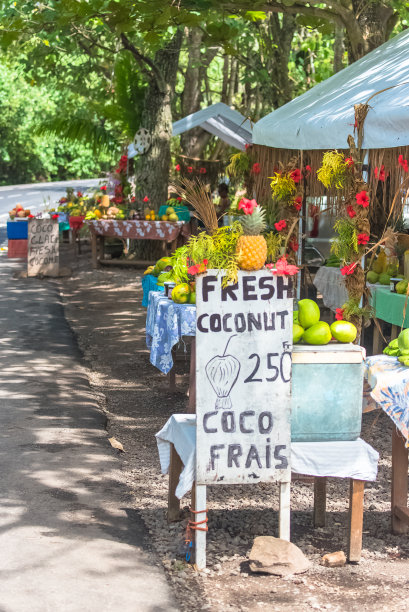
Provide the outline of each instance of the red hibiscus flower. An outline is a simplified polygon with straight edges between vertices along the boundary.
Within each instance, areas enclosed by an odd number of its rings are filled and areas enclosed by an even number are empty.
[[[206,168],[202,167],[201,167],[199,171],[201,175],[202,174],[206,174],[207,172]]]
[[[302,177],[301,171],[298,169],[296,169],[290,172],[290,176],[293,180],[296,183],[300,182],[300,181]]]
[[[177,196],[177,201],[180,202],[182,202],[182,198],[179,196],[178,198]]]
[[[353,207],[354,206],[348,205],[346,211],[350,218],[354,218],[356,216],[356,212]]]
[[[83,196],[82,192],[78,191],[77,193],[77,197],[81,198]]]
[[[59,218],[59,215],[58,214],[54,214],[50,217],[54,220],[55,220]]]
[[[343,276],[348,275],[352,275],[354,272],[357,265],[357,262],[356,262],[352,264],[346,265],[342,268],[341,269],[341,273]]]
[[[247,151],[252,145],[248,143],[245,145],[245,150]]]
[[[31,219],[29,218],[34,218],[34,216],[35,215],[32,214],[28,215],[27,219],[28,218]]]
[[[289,245],[292,250],[292,251],[297,252],[299,248],[299,244],[297,240],[295,238],[291,240],[290,239]]]
[[[385,174],[384,165],[382,165],[380,169],[377,167],[375,167],[374,172],[375,178],[379,179],[381,181],[385,181]]]
[[[208,260],[204,259],[202,263],[197,264],[190,266],[187,271],[189,275],[193,275],[200,274],[206,272],[207,268]]]
[[[305,170],[309,175],[312,171],[312,169],[310,165],[306,165],[305,168]]]
[[[266,267],[271,270],[273,275],[279,275],[292,276],[298,273],[299,269],[297,266],[288,263],[285,255],[278,260],[276,264],[267,264]]]
[[[364,233],[360,233],[362,234],[358,234],[357,239],[358,245],[365,245],[369,242],[370,236]]]
[[[356,194],[356,198],[357,204],[362,206],[364,207],[368,207],[369,205],[369,199],[366,191],[364,190],[362,190],[362,191]]]
[[[403,155],[399,155],[398,160],[399,165],[402,167],[405,172],[408,172],[409,170],[408,160],[403,158]]]
[[[189,166],[188,168],[187,166],[187,171],[188,173],[192,173],[193,171],[193,167]]]
[[[143,202],[147,203],[148,201],[149,203],[149,197],[147,196],[145,196],[143,200]]]
[[[287,224],[285,220],[283,219],[274,224],[275,229],[279,232],[283,230],[287,227]]]
[[[301,211],[300,210],[302,207],[302,198],[301,196],[297,196],[294,200],[293,204],[297,211]]]
[[[339,320],[343,320],[344,310],[343,308],[336,308],[336,310],[335,319],[339,321]]]
[[[252,169],[252,173],[257,175],[260,174],[261,170],[261,167],[259,163],[257,161],[255,164],[254,162]]]
[[[135,202],[136,199],[134,195],[131,199],[131,202]]]
[[[181,168],[180,164],[177,164],[175,167],[176,172],[180,172]]]
[[[105,191],[107,190],[107,186],[105,185],[104,185],[100,187],[100,190]]]
[[[348,167],[352,167],[354,164],[353,158],[349,157],[345,159],[345,162]]]
[[[257,203],[255,199],[250,200],[245,198],[241,198],[243,199],[239,202],[238,207],[239,210],[243,210],[245,215],[250,215],[252,214],[255,207],[257,207]]]

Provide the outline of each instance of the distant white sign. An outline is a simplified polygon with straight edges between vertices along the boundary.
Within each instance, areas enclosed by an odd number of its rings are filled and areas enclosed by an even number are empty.
[[[284,483],[290,481],[290,440],[292,320],[292,280],[281,276],[274,277],[269,271],[239,272],[238,284],[222,287],[223,275],[211,270],[197,279],[196,294],[197,306],[196,356],[197,414],[197,484],[236,484],[277,481]]]
[[[59,229],[58,220],[46,219],[29,219],[28,228],[28,271],[27,273],[29,277],[40,275],[49,276],[58,276],[59,270]]]

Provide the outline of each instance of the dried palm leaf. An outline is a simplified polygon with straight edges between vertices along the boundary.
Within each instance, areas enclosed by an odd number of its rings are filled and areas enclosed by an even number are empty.
[[[185,201],[193,207],[196,213],[196,217],[202,221],[207,231],[211,236],[218,228],[218,220],[216,210],[211,198],[211,196],[206,185],[196,178],[192,180],[188,179],[183,179],[183,182],[175,183],[171,184],[172,189]]]

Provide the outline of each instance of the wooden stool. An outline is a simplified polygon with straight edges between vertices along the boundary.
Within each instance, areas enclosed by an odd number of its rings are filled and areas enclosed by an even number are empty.
[[[359,562],[361,557],[362,543],[363,513],[364,481],[359,480],[350,479],[349,513],[348,526],[347,558],[349,562]],[[169,522],[174,522],[180,519],[180,500],[176,497],[175,493],[183,466],[183,464],[172,443],[171,448],[169,471],[168,506],[167,518]],[[313,515],[314,527],[324,527],[326,516],[326,477],[312,477],[314,480],[314,510]],[[406,508],[406,510],[409,519],[409,512]]]

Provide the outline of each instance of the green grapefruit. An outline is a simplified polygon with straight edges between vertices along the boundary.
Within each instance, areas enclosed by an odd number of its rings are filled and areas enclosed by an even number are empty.
[[[357,334],[357,328],[352,323],[343,320],[339,320],[334,322],[330,327],[331,334],[336,340],[342,343],[349,343],[353,342],[356,338]]]
[[[314,345],[325,345],[329,343],[332,337],[329,325],[325,321],[320,321],[306,329],[303,335],[303,339],[307,344]]]
[[[189,302],[190,293],[190,289],[189,284],[185,283],[180,284],[173,288],[171,296],[173,301],[176,303],[183,304]]]
[[[305,330],[298,324],[297,323],[293,323],[293,344],[294,344],[298,343],[301,339],[303,335]]]
[[[196,304],[196,293],[197,292],[193,291],[190,293],[189,300],[189,304]]]
[[[303,299],[298,302],[298,306],[299,310],[298,313],[298,323],[306,330],[310,327],[318,323],[320,318],[320,311],[318,305],[313,300],[309,299]]]

